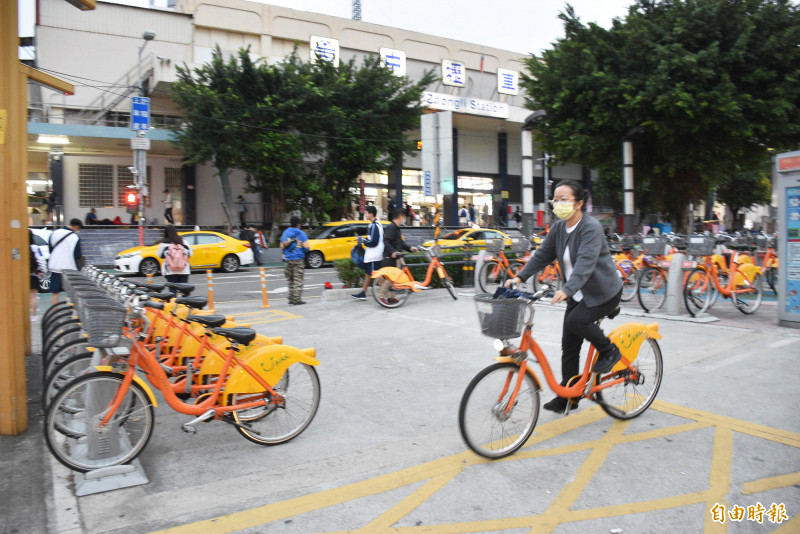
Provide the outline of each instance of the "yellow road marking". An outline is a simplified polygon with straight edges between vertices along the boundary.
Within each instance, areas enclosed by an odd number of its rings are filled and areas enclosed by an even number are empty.
[[[656,400],[651,409],[693,421],[664,428],[630,434],[623,433],[629,422],[609,420],[609,427],[602,438],[564,446],[546,447],[547,440],[607,418],[598,406],[541,425],[523,449],[501,462],[565,454],[579,450],[592,450],[590,454],[544,512],[538,515],[405,527],[394,526],[424,502],[457,478],[467,467],[494,463],[468,451],[337,488],[160,531],[161,534],[191,533],[201,531],[205,534],[229,532],[258,526],[422,482],[422,486],[393,506],[378,515],[356,532],[386,531],[442,534],[526,528],[533,532],[551,532],[561,524],[676,508],[702,503],[706,504],[704,521],[706,532],[727,532],[727,526],[711,521],[709,510],[716,502],[724,504],[725,496],[731,493],[731,466],[733,459],[733,438],[735,431],[800,449],[800,434],[772,428]],[[668,497],[589,509],[574,510],[570,509],[616,445],[641,441],[713,427],[715,431],[708,486],[707,490]],[[800,483],[800,473],[789,473],[744,483],[741,494],[751,494]],[[796,532],[800,523],[800,514],[787,521],[776,532]]]
[[[275,322],[298,319],[302,319],[303,316],[280,310],[273,309],[258,317],[267,317],[264,320],[248,321],[250,325],[271,323]]]

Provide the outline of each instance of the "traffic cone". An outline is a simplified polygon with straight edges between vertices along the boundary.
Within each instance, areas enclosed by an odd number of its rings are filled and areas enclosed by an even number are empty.
[[[328,281],[326,281],[325,284],[325,289],[333,289],[333,288],[332,284]]]

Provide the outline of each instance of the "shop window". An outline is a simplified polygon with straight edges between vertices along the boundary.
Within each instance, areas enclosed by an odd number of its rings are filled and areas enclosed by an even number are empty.
[[[106,208],[114,206],[113,189],[113,165],[91,164],[79,164],[79,206],[85,208]]]

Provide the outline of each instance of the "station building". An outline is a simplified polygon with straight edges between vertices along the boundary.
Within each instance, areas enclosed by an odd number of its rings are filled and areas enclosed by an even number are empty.
[[[171,190],[176,224],[222,226],[225,220],[219,184],[212,165],[184,165],[182,155],[171,143],[169,127],[181,124],[181,114],[169,97],[169,86],[177,80],[176,65],[193,68],[209,61],[216,44],[229,57],[248,45],[254,58],[272,62],[284,59],[297,43],[299,56],[328,55],[331,60],[346,61],[380,54],[389,67],[416,80],[431,68],[442,78],[425,91],[422,104],[430,111],[451,111],[457,205],[474,205],[482,224],[506,224],[508,213],[521,203],[521,128],[532,111],[524,108],[524,95],[519,83],[524,57],[518,53],[364,22],[239,0],[179,0],[168,8],[140,8],[98,1],[95,11],[81,12],[62,0],[38,0],[35,34],[35,67],[75,84],[75,95],[62,95],[32,82],[29,86],[29,194],[40,194],[52,183],[62,219],[81,218],[94,207],[99,219],[130,219],[124,197],[135,180],[132,171],[132,98],[139,96],[139,78],[151,103],[146,159],[148,190],[146,216],[150,224],[163,224],[163,190]],[[420,153],[405,155],[401,166],[384,175],[364,175],[366,199],[385,213],[390,198],[410,203],[418,214],[442,204],[442,198],[426,194]],[[260,226],[273,222],[270,197],[244,191],[244,175],[234,173],[231,177],[232,197],[242,194],[247,204],[247,221]],[[591,172],[576,165],[553,166],[550,177],[555,183],[561,179],[591,180]],[[541,150],[534,146],[534,183],[543,191],[544,168]],[[595,204],[593,215],[611,221],[612,213]],[[41,224],[43,215],[32,207],[31,224]],[[151,41],[143,40],[145,30],[156,33]],[[411,139],[421,139],[420,130],[407,133]],[[545,201],[539,193],[534,202]]]

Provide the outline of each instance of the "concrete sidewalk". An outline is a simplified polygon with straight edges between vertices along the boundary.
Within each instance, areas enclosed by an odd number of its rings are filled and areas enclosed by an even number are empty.
[[[0,488],[0,532],[219,532],[386,532],[398,528],[421,532],[576,532],[748,532],[799,532],[800,413],[795,409],[800,395],[791,377],[797,364],[800,331],[774,326],[768,305],[753,316],[744,316],[724,302],[713,308],[723,319],[705,323],[677,317],[658,318],[666,374],[656,403],[633,422],[616,422],[588,401],[566,418],[542,411],[533,441],[506,461],[490,462],[475,456],[461,441],[456,420],[461,396],[473,375],[494,361],[491,340],[480,334],[470,291],[462,289],[456,302],[442,289],[412,295],[402,308],[383,310],[372,301],[334,300],[296,307],[259,309],[259,303],[217,304],[217,310],[249,323],[262,334],[282,335],[289,346],[316,346],[323,394],[320,410],[307,431],[289,443],[265,449],[243,440],[232,427],[216,421],[199,427],[196,437],[182,433],[179,426],[188,419],[159,403],[154,434],[140,458],[150,484],[76,499],[68,471],[50,457],[41,437],[35,377],[31,377],[31,428],[20,437],[0,437],[0,464],[9,482]],[[562,306],[536,305],[535,336],[558,369]],[[746,508],[784,504],[787,519],[714,523],[710,510],[717,504]],[[630,304],[618,318],[603,325],[606,332],[626,321],[652,322]],[[31,375],[36,375],[36,358],[30,358]],[[541,401],[552,398],[546,386]]]

